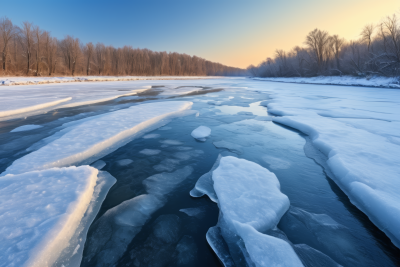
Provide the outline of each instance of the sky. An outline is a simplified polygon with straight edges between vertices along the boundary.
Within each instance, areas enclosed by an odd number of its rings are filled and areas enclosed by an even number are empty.
[[[7,16],[14,24],[19,25],[24,21],[31,22],[60,39],[67,35],[77,37],[83,42],[99,42],[116,47],[127,45],[137,48],[146,48],[151,50],[183,53],[194,55],[230,66],[245,68],[251,64],[257,65],[263,60],[274,55],[276,49],[289,50],[297,45],[303,46],[305,37],[311,31],[316,28],[327,31],[331,34],[337,34],[347,39],[358,39],[363,26],[370,23],[377,23],[387,15],[400,14],[400,0],[394,0],[235,0],[116,0],[112,1],[72,0],[0,0],[0,17]]]

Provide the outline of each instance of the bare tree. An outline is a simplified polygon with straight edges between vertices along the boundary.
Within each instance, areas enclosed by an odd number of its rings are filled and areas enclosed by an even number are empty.
[[[312,31],[307,35],[305,43],[310,47],[314,53],[317,64],[318,72],[321,72],[325,62],[326,58],[327,50],[327,46],[329,42],[329,35],[326,31],[322,31],[318,29],[316,29]]]
[[[23,48],[23,55],[26,59],[27,66],[26,73],[27,74],[29,74],[31,66],[32,56],[32,52],[34,44],[34,40],[33,27],[32,23],[28,22],[23,22],[23,24],[21,30],[20,39],[20,43]]]
[[[369,25],[365,25],[360,35],[361,35],[361,40],[367,43],[368,51],[369,53],[372,41],[372,36],[375,28],[374,24],[367,24]]]
[[[91,60],[93,55],[94,49],[94,45],[90,42],[88,43],[87,43],[84,50],[86,57],[86,73],[89,77],[90,72],[90,68]]]
[[[336,62],[336,67],[338,72],[342,73],[340,65],[340,53],[343,45],[345,41],[342,37],[341,39],[338,35],[333,35],[330,39],[331,45]]]
[[[41,38],[43,33],[41,29],[37,26],[34,26],[33,28],[33,32],[34,38],[36,45],[36,75],[39,76],[40,76],[39,67],[41,61],[40,57],[41,47]]]
[[[18,34],[18,28],[13,25],[11,21],[6,17],[4,17],[0,19],[0,35],[2,39],[3,46],[2,53],[2,67],[3,71],[6,71],[6,65],[8,53],[8,47],[10,40]]]

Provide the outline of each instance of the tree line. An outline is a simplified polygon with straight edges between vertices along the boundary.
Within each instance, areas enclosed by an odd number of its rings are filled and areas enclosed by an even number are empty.
[[[62,40],[52,37],[50,33],[29,22],[23,22],[21,26],[14,25],[10,19],[3,17],[0,21],[0,62],[1,70],[0,75],[22,75],[26,76],[79,75],[130,75],[151,76],[155,75],[202,76],[229,76],[244,75],[246,70],[227,66],[209,61],[199,57],[176,53],[157,52],[146,49],[133,48],[129,46],[117,48],[100,43],[94,44],[90,42],[83,44],[79,39],[68,35]]]
[[[328,32],[318,29],[313,30],[305,38],[304,47],[296,46],[289,52],[277,49],[273,58],[268,58],[257,66],[252,65],[247,68],[250,74],[257,77],[309,77],[322,75],[327,76],[331,76],[352,75],[366,77],[375,75],[380,76],[400,77],[400,20],[395,14],[387,17],[377,24],[369,24],[363,27],[358,40],[347,41],[337,35],[329,35]]]

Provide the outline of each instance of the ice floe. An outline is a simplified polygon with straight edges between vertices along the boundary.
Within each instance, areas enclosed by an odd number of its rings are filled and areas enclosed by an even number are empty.
[[[18,127],[10,131],[11,132],[15,132],[28,131],[44,127],[40,125],[24,125],[19,127]]]
[[[11,174],[0,178],[0,234],[1,262],[6,266],[50,266],[60,259],[63,253],[68,255],[68,246],[73,245],[73,249],[84,244],[77,239],[70,241],[78,235],[77,230],[86,231],[88,226],[81,223],[86,213],[91,213],[88,207],[99,209],[99,205],[94,207],[94,202],[99,201],[94,196],[98,197],[100,192],[95,190],[97,180],[98,170],[87,166],[79,167],[57,168],[40,171],[36,171],[15,175]],[[85,222],[90,225],[92,218]],[[85,236],[79,240],[84,242]]]
[[[68,166],[79,163],[90,163],[126,143],[137,135],[156,127],[160,123],[168,122],[168,119],[179,116],[181,111],[191,108],[192,102],[176,101],[162,102],[137,105],[129,108],[108,113],[92,117],[71,123],[70,127],[66,128],[61,136],[56,134],[56,138],[46,145],[35,151],[15,161],[2,175],[10,173],[16,174],[34,170],[41,170],[53,167],[59,167]],[[165,140],[164,143],[178,145],[182,143],[174,140]]]
[[[205,126],[199,126],[199,127],[192,131],[191,136],[192,134],[192,137],[200,141],[205,141],[207,137],[211,134],[211,129],[209,127]]]
[[[280,219],[289,207],[289,201],[286,195],[281,193],[279,182],[274,174],[257,164],[243,159],[228,156],[220,158],[218,167],[212,173],[213,187],[218,198],[218,205],[220,209],[220,218],[217,226],[210,229],[207,235],[207,239],[211,246],[226,266],[241,264],[245,262],[250,266],[304,266],[290,244],[285,241],[263,233],[276,227]],[[225,241],[225,245],[221,243],[220,236]],[[196,191],[198,191],[196,183]]]
[[[373,223],[386,233],[396,246],[400,248],[400,217],[396,215],[400,213],[400,182],[398,178],[400,171],[400,158],[398,157],[400,146],[396,141],[399,137],[400,121],[400,110],[398,106],[400,102],[400,94],[399,90],[356,87],[324,86],[307,86],[292,84],[281,87],[269,82],[266,88],[258,88],[262,91],[268,91],[270,100],[266,104],[269,112],[280,117],[273,117],[274,122],[296,129],[309,136],[311,144],[327,158],[325,165],[331,177],[349,197],[352,203],[367,215]]]

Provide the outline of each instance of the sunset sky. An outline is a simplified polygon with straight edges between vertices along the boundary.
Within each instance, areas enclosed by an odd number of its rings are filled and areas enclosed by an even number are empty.
[[[400,13],[400,0],[341,0],[332,1],[320,0],[281,0],[163,0],[79,1],[73,0],[43,1],[14,0],[1,2],[0,17],[7,16],[18,26],[24,21],[29,21],[50,32],[57,38],[62,38],[68,34],[78,38],[83,42],[102,42],[107,45],[122,46],[127,45],[159,51],[171,51],[199,56],[212,61],[232,66],[244,68],[251,64],[256,65],[267,57],[272,57],[276,48],[288,50],[297,45],[302,45],[306,34],[316,27],[325,30],[332,34],[337,34],[348,39],[357,39],[362,27],[368,23],[377,23],[385,16]]]

